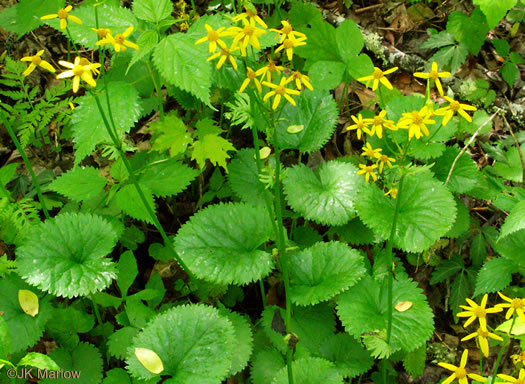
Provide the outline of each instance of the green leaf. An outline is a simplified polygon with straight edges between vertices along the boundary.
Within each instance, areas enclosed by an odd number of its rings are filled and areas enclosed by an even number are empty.
[[[144,205],[136,188],[133,184],[128,184],[118,190],[115,196],[115,201],[118,208],[128,215],[135,219],[144,221],[149,223],[153,223],[148,211]],[[145,186],[142,186],[142,190],[148,204],[153,212],[155,212],[155,205],[153,195],[151,190]]]
[[[227,171],[226,159],[231,157],[226,153],[229,151],[237,151],[230,142],[218,135],[222,132],[222,129],[214,125],[213,121],[209,119],[204,119],[197,122],[196,126],[197,128],[196,133],[198,140],[193,143],[192,159],[196,160],[200,168],[204,168],[207,159],[214,165],[219,165]]]
[[[59,9],[64,7],[64,0],[20,0],[16,8],[16,32],[21,38],[21,36],[38,27],[43,23],[40,19],[41,16],[51,14],[55,14]]]
[[[259,181],[259,177],[255,157],[255,151],[251,148],[244,148],[239,151],[233,160],[229,164],[228,180],[234,193],[245,202],[254,205],[263,204],[264,202],[265,185]]]
[[[245,204],[222,204],[210,206],[200,211],[190,218],[179,230],[175,239],[175,247],[176,251],[192,272],[198,277],[217,284],[229,284],[233,283],[241,285],[256,281],[269,274],[273,266],[272,255],[258,248],[269,239],[272,229],[267,211]]]
[[[115,368],[106,372],[106,377],[102,383],[103,384],[131,384],[131,382],[129,376],[124,369],[119,368]]]
[[[296,360],[292,362],[292,366],[294,377],[294,382],[305,384],[317,384],[321,383],[326,384],[343,384],[343,379],[333,363],[321,358],[315,357],[304,357]],[[283,367],[276,375],[271,384],[288,384],[288,371],[287,367]]]
[[[99,47],[95,45],[99,39],[97,33],[91,29],[97,26],[93,3],[86,3],[72,9],[71,15],[75,16],[82,20],[82,24],[77,24],[68,20],[68,25],[73,41],[78,45],[95,50]],[[110,29],[114,36],[119,33],[122,33],[130,26],[138,27],[138,21],[129,9],[111,4],[109,1],[104,4],[97,6],[98,18],[99,26]],[[46,20],[44,22],[67,36],[66,32],[60,28],[58,19]],[[128,37],[131,41],[134,37]],[[51,13],[56,13],[57,9]]]
[[[163,121],[156,122],[150,125],[149,130],[153,131],[153,142],[152,149],[161,152],[168,150],[171,157],[175,157],[178,153],[184,153],[189,145],[193,144],[193,140],[184,123],[175,113],[168,113]]]
[[[208,54],[205,45],[195,46],[195,41],[192,37],[182,33],[175,33],[165,38],[155,47],[153,55],[154,64],[167,82],[182,89],[190,93],[206,104],[210,106],[210,97],[209,92],[211,84],[211,64],[206,61]]]
[[[449,14],[446,29],[454,36],[457,41],[466,45],[468,49],[473,55],[477,55],[485,41],[485,37],[489,30],[490,29],[485,20],[483,13],[477,8],[472,13],[470,17],[461,12],[456,11]]]
[[[332,307],[324,303],[315,306],[301,307],[296,307],[293,312],[289,331],[295,334],[300,341],[297,345],[297,351],[308,354],[318,352],[325,343],[335,332],[335,318]],[[262,324],[266,335],[274,346],[282,353],[285,354],[288,348],[281,333],[276,329],[279,317],[283,321],[285,314],[284,309],[273,306],[267,306],[262,315]],[[281,325],[284,327],[284,321]]]
[[[290,274],[290,296],[292,301],[299,305],[314,305],[327,300],[355,285],[365,274],[366,270],[364,264],[362,255],[357,251],[340,242],[331,242],[325,243],[321,242],[302,251],[291,254],[286,260]]]
[[[139,334],[134,340],[132,345],[128,350],[126,362],[128,371],[136,378],[143,379],[149,379],[155,376],[143,367],[134,354],[134,348],[147,348],[155,352],[160,358],[165,368],[162,374],[171,376],[170,381],[174,383],[191,383],[214,384],[226,379],[232,363],[232,355],[235,348],[235,332],[231,322],[220,314],[215,308],[199,304],[178,306],[156,316]]]
[[[25,355],[17,364],[19,366],[32,366],[44,370],[53,370],[57,371],[61,368],[48,356],[40,353],[34,352],[30,352]]]
[[[0,308],[1,316],[7,325],[11,339],[11,347],[13,348],[8,350],[8,354],[25,350],[35,344],[43,334],[46,322],[50,319],[52,312],[52,308],[49,303],[49,299],[43,299],[43,294],[31,287],[20,279],[17,275],[11,275],[8,277],[0,279]],[[39,305],[39,312],[34,318],[23,312],[18,300],[18,294],[19,290],[30,290],[40,296]]]
[[[173,3],[169,0],[134,0],[132,6],[133,12],[137,18],[148,21],[153,23],[157,23],[162,20],[169,17],[173,11]]]
[[[347,332],[359,339],[363,333],[381,331],[386,331],[388,322],[387,305],[387,296],[381,293],[386,290],[387,278],[379,282],[368,276],[361,280],[358,284],[339,296],[337,303],[337,313]],[[390,344],[393,352],[400,350],[407,352],[413,351],[423,345],[432,335],[434,329],[433,324],[433,313],[427,302],[426,297],[415,281],[407,280],[393,280],[393,306],[402,301],[409,301],[413,303],[411,308],[403,312],[398,311],[392,308],[392,331]]]
[[[109,338],[107,343],[108,349],[109,354],[119,359],[124,359],[127,353],[127,348],[131,345],[134,338],[138,333],[140,329],[133,327],[124,327],[114,332]]]
[[[456,314],[463,310],[458,306],[464,305],[466,297],[471,297],[472,289],[471,279],[469,278],[469,274],[472,273],[471,270],[464,269],[457,275],[450,286],[450,290],[451,294],[450,299],[450,306],[452,310],[454,316],[457,322],[457,319]]]
[[[83,168],[78,167],[71,170],[54,180],[49,186],[50,189],[71,199],[77,201],[87,200],[96,196],[101,192],[102,192],[106,183],[106,179],[100,175],[97,169],[88,166]]]
[[[276,135],[280,149],[297,149],[302,152],[310,153],[321,149],[333,134],[336,125],[338,114],[335,102],[332,97],[328,97],[328,93],[319,90],[304,92],[297,99],[297,107],[287,103],[283,109],[280,117],[277,123],[277,131]],[[303,125],[305,129],[298,133],[288,133],[288,127],[292,125]]]
[[[40,381],[44,384],[56,384],[54,383],[66,384],[72,382],[80,384],[99,384],[102,380],[103,362],[100,353],[97,348],[91,344],[82,342],[76,346],[74,350],[70,351],[64,348],[57,348],[48,354],[60,367],[64,371],[69,372],[79,378],[73,380],[73,376],[68,377],[59,375],[61,371],[56,373],[56,376],[52,376],[52,371],[48,372],[48,378]]]
[[[504,224],[502,225],[499,240],[505,237],[508,235],[525,228],[525,200],[521,200],[518,204],[517,203],[510,213],[506,218]]]
[[[493,246],[496,251],[505,258],[513,261],[521,267],[525,269],[525,259],[523,256],[523,251],[525,248],[525,228],[520,230],[512,233],[498,240]]]
[[[421,347],[411,352],[407,353],[403,360],[403,365],[406,370],[412,377],[417,378],[423,376],[426,360],[427,355],[426,350],[426,345],[422,345]]]
[[[247,365],[251,355],[253,346],[252,333],[250,322],[246,317],[225,308],[219,310],[220,315],[230,320],[234,328],[235,334],[235,340],[234,342],[235,348],[232,355],[232,363],[228,375],[232,376],[243,370]]]
[[[501,39],[492,39],[491,41],[494,46],[498,55],[504,58],[507,57],[510,51],[510,47],[509,43],[505,40]]]
[[[513,273],[519,273],[519,266],[511,260],[500,257],[501,258],[494,258],[486,262],[480,270],[477,277],[475,286],[474,297],[486,293],[491,293],[503,290],[511,283]]]
[[[310,3],[305,3],[297,2],[292,5],[289,13],[290,21],[295,29],[303,30],[305,28],[310,24],[315,24],[323,22],[323,16],[321,12],[314,5]]]
[[[480,175],[475,162],[471,159],[469,154],[465,151],[457,161],[455,165],[447,185],[452,192],[461,193],[467,192],[474,188],[479,182]],[[436,176],[436,178],[444,182],[446,181],[453,163],[460,151],[458,147],[447,147],[441,157],[436,160],[436,164],[432,169]]]
[[[517,4],[517,0],[500,0],[496,1],[486,0],[474,0],[474,5],[479,5],[481,10],[485,15],[487,19],[488,27],[492,30],[503,19],[507,12],[511,9]]]
[[[71,334],[82,333],[86,333],[92,330],[94,326],[94,316],[83,311],[78,310],[71,306],[66,308],[54,308],[52,316],[54,320],[46,325],[47,330],[56,333]]]
[[[442,282],[454,275],[458,272],[464,270],[464,263],[462,257],[458,255],[454,255],[451,259],[443,261],[440,265],[436,267],[432,274],[430,282],[431,286],[441,282]]]
[[[374,184],[368,184],[361,190],[359,198],[356,202],[356,208],[361,219],[368,227],[372,228],[378,237],[385,239],[390,236],[394,215],[395,205],[399,204],[396,230],[394,234],[394,246],[409,252],[420,252],[430,247],[450,229],[455,220],[456,210],[453,197],[444,185],[432,178],[426,172],[412,175],[406,177],[400,194],[397,199],[391,199],[387,196]]]
[[[457,238],[464,233],[469,230],[470,226],[470,216],[469,211],[462,200],[455,198],[456,205],[457,209],[457,213],[455,221],[453,225],[449,231],[445,235],[445,237],[452,238]]]
[[[520,73],[519,69],[516,64],[507,61],[501,70],[501,74],[504,80],[506,81],[510,88],[512,88],[516,79]]]
[[[451,74],[455,74],[463,64],[464,64],[469,53],[467,46],[461,43],[459,44],[445,47],[436,52],[428,61],[436,61],[441,69],[450,69]]]
[[[346,19],[337,27],[335,34],[338,53],[345,63],[348,63],[356,57],[361,51],[364,46],[364,40],[361,31],[355,22],[350,19]]]
[[[121,298],[110,295],[108,293],[102,292],[96,292],[92,297],[93,301],[97,304],[102,306],[103,307],[112,307],[116,309],[120,306],[122,302]]]
[[[523,170],[518,150],[514,145],[509,150],[505,152],[506,162],[501,161],[495,161],[493,165],[493,169],[498,175],[507,180],[518,182],[522,182],[523,178]],[[524,157],[525,155],[525,145],[521,145],[520,149]]]
[[[356,216],[348,223],[342,226],[332,227],[333,231],[337,234],[339,238],[345,242],[355,245],[359,245],[372,244],[375,242],[375,237],[373,231],[364,225],[360,218]]]
[[[325,21],[308,21],[311,26],[310,28],[298,28],[307,35],[308,39],[307,44],[296,48],[295,52],[300,56],[312,62],[321,60],[332,61],[339,61],[338,48],[336,41],[336,30],[332,25]]]
[[[132,66],[139,61],[146,57],[149,53],[153,51],[153,49],[159,41],[159,34],[154,30],[148,30],[143,32],[137,41],[137,45],[139,46],[139,50],[133,50],[133,55],[131,60],[125,73],[127,73]]]
[[[284,183],[284,192],[291,207],[308,219],[320,223],[332,225],[342,225],[348,222],[355,214],[355,205],[359,191],[363,184],[363,180],[357,173],[356,167],[349,163],[330,161],[323,164],[315,171],[304,165],[298,165],[288,170]]]
[[[96,103],[95,97],[91,94],[77,98],[78,105],[73,112],[72,121],[73,140],[75,144],[76,157],[75,158],[75,165],[78,165],[83,159],[94,151],[97,144],[113,144]],[[130,129],[138,120],[141,114],[141,107],[139,101],[139,96],[136,88],[127,83],[115,81],[108,84],[106,90],[97,93],[105,116],[109,123],[109,117],[105,93],[109,91],[109,97],[113,119],[115,123],[119,138],[128,133]]]
[[[481,266],[485,260],[486,256],[486,243],[482,231],[473,237],[471,245],[469,254],[470,258],[475,266]]]
[[[366,76],[373,72],[374,68],[374,65],[371,59],[368,55],[363,53],[357,56],[349,61],[345,63],[347,72],[351,78],[355,79]]]
[[[7,323],[3,316],[4,315],[0,315],[0,359],[7,359],[11,352],[12,348],[12,340]]]
[[[152,157],[152,162],[146,166],[139,176],[139,184],[152,192],[155,196],[160,197],[173,196],[178,194],[187,188],[191,181],[197,177],[199,173],[198,171],[185,165],[179,161],[161,156]]]
[[[421,48],[426,49],[430,49],[441,48],[446,46],[455,45],[455,39],[453,35],[446,31],[442,31],[430,36],[422,45],[421,43]]]
[[[314,89],[329,90],[333,89],[338,86],[341,82],[343,78],[343,74],[345,70],[345,66],[342,62],[328,61],[316,61],[310,68],[308,73],[310,77]]]
[[[27,282],[53,295],[70,298],[78,296],[85,296],[107,288],[116,276],[115,264],[107,256],[116,244],[117,237],[110,223],[101,217],[89,214],[65,213],[34,226],[26,241],[17,250],[18,272]]]
[[[135,295],[127,298],[125,310],[126,310],[126,315],[129,321],[129,324],[137,328],[141,329],[155,316],[155,312],[144,304],[140,299],[134,297]]]
[[[251,378],[254,384],[266,384],[271,383],[277,372],[286,364],[281,353],[274,349],[267,349],[255,352],[251,362]]]
[[[126,297],[129,289],[133,283],[138,273],[137,263],[132,251],[126,251],[120,256],[118,264],[118,271],[117,284],[119,287],[122,297]]]
[[[469,122],[462,118],[460,120],[459,127],[460,131],[466,132],[472,135],[476,132],[481,125],[485,124],[485,126],[480,130],[478,134],[481,135],[485,134],[491,131],[492,127],[492,123],[489,116],[485,110],[479,110],[474,112],[472,116],[472,122]]]
[[[346,333],[338,333],[327,339],[320,349],[320,356],[334,363],[336,368],[344,378],[353,378],[366,372],[373,366],[373,360],[369,353],[364,349],[361,343]]]

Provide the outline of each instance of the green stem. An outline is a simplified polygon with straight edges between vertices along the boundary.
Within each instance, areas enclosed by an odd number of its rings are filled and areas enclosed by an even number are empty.
[[[168,247],[172,252],[174,257],[182,268],[187,274],[191,281],[195,279],[193,274],[175,251],[172,244],[153,210],[147,201],[143,191],[139,184],[134,171],[122,148],[122,144],[117,133],[113,131],[106,117],[98,96],[96,93],[92,92],[93,95],[107,131],[115,145],[124,164],[144,206],[152,222],[161,235],[166,247]],[[109,103],[109,96],[107,97],[108,105],[108,111],[114,128],[113,119]],[[106,95],[108,94],[108,90],[106,87]]]
[[[262,279],[260,279],[259,282],[259,287],[261,292],[263,308],[264,310],[266,307],[266,295],[265,290],[264,283]]]
[[[162,95],[162,84],[160,84],[160,78],[156,78],[153,71],[152,72],[151,66],[149,61],[150,60],[146,61],[149,73],[150,73],[155,89],[157,94],[159,107],[160,116],[160,120],[163,121],[164,119],[164,109]],[[222,114],[221,117],[222,119]]]
[[[71,36],[71,34],[68,26],[66,26],[66,32],[70,41],[73,46],[74,49],[77,55],[77,56],[81,57],[80,56],[79,52]],[[68,51],[68,60],[70,59],[69,56],[69,48]]]
[[[515,323],[516,319],[516,314],[514,314],[512,323],[510,328],[507,334],[508,340],[507,338],[508,343],[507,345],[503,344],[502,345],[498,354],[494,370],[492,376],[491,384],[494,384],[501,361],[502,358],[504,353],[510,345],[511,333]]]
[[[392,252],[393,242],[397,226],[397,222],[404,178],[404,173],[401,177],[399,184],[399,188],[395,207],[393,221],[390,236],[387,242],[386,249],[387,264],[389,269],[389,272],[387,276],[387,332],[386,343],[390,345],[392,330],[393,302],[393,294],[392,290],[394,269],[393,266],[393,256]],[[383,362],[383,383],[386,383],[387,370],[386,369],[386,362]]]
[[[0,112],[0,117],[7,130],[9,135],[13,141],[29,172],[31,176],[33,185],[36,191],[43,211],[46,219],[50,219],[50,215],[45,204],[44,198],[42,193],[41,188],[33,169],[20,143],[9,122],[5,116],[3,111]]]

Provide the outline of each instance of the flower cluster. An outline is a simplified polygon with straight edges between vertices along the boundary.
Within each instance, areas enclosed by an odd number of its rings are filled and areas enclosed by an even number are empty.
[[[462,305],[460,306],[464,311],[457,314],[458,317],[467,318],[464,324],[465,328],[477,320],[478,326],[476,331],[462,338],[461,341],[465,341],[476,338],[479,347],[483,356],[489,357],[489,338],[498,341],[503,342],[503,338],[495,333],[490,331],[487,322],[487,315],[501,312],[505,309],[508,309],[505,317],[508,321],[513,315],[525,324],[524,307],[525,309],[525,300],[520,298],[512,299],[498,292],[499,296],[506,302],[498,304],[491,308],[487,308],[488,295],[486,293],[479,304],[468,298],[466,300],[468,305]],[[438,365],[453,372],[442,384],[451,384],[456,378],[460,384],[468,384],[468,378],[484,383],[486,379],[476,374],[467,372],[466,367],[468,352],[466,348],[463,353],[459,367],[446,363],[440,362]],[[505,381],[505,383],[525,383],[525,369],[521,369],[517,379],[511,376],[503,374],[496,375]],[[525,361],[525,351],[517,355],[512,355],[515,364]]]
[[[356,116],[350,116],[353,122],[346,127],[346,131],[355,131],[358,139],[366,140],[364,136],[370,137],[375,136],[379,139],[383,139],[383,135],[387,130],[394,131],[407,129],[409,143],[413,138],[417,140],[431,135],[429,128],[436,124],[435,116],[443,116],[440,126],[446,126],[456,112],[470,123],[473,118],[465,111],[476,111],[475,107],[461,103],[447,96],[443,97],[449,104],[434,110],[433,103],[428,101],[421,109],[404,113],[396,122],[388,118],[386,109],[378,112],[375,116],[366,118],[360,113]],[[373,161],[372,165],[368,161],[359,165],[358,174],[363,174],[367,182],[371,179],[377,181],[376,169],[381,175],[385,165],[391,168],[396,159],[385,154],[379,153],[383,150],[379,148],[375,154],[371,156],[368,151],[363,151],[363,156]],[[386,76],[399,69],[395,67],[384,71],[375,66],[373,74],[356,79],[365,83],[366,87],[371,86],[374,91],[379,90],[381,96],[381,85],[390,90],[394,89],[393,85]],[[439,78],[451,76],[450,72],[439,72],[437,63],[433,62],[430,73],[415,72],[414,76],[428,80],[428,88],[435,83],[440,95],[444,95],[443,88]],[[393,187],[384,194],[396,198],[398,189]],[[406,154],[399,153],[400,157]],[[365,147],[371,145],[366,143]]]
[[[100,63],[91,63],[88,59],[77,56],[72,63],[67,61],[58,61],[60,65],[68,69],[55,77],[58,79],[73,77],[73,83],[72,88],[74,93],[78,92],[80,85],[80,79],[92,87],[97,86],[93,75],[99,75]],[[138,45],[126,39],[133,31],[134,27],[130,25],[123,33],[114,35],[111,30],[107,28],[92,28],[93,31],[97,33],[99,40],[97,46],[103,46],[108,44],[112,45],[114,49],[117,53],[130,47],[135,49],[139,49]],[[39,66],[53,73],[56,72],[55,68],[48,62],[41,58],[45,50],[41,50],[33,56],[22,57],[21,61],[30,62],[28,68],[23,72],[23,76],[27,76],[32,73],[37,66]],[[56,18],[60,19],[60,29],[68,29],[67,21],[70,20],[78,24],[82,24],[82,20],[77,17],[70,14],[73,6],[69,5],[64,8],[58,10],[56,14],[51,14],[43,16],[39,19],[48,20]]]
[[[261,48],[259,38],[264,34],[268,33],[268,27],[258,14],[256,9],[249,5],[245,5],[245,12],[236,16],[232,19],[242,26],[222,27],[215,29],[211,25],[205,24],[207,35],[196,41],[195,44],[209,42],[208,49],[212,54],[206,61],[218,60],[215,68],[219,69],[228,61],[235,70],[239,68],[236,59],[236,54],[239,50],[241,57],[246,57],[249,46],[257,49]],[[268,91],[262,99],[266,101],[273,97],[271,105],[273,110],[277,109],[283,98],[295,107],[296,103],[292,96],[298,96],[303,87],[313,90],[309,77],[296,71],[287,77],[285,68],[275,63],[270,57],[267,64],[257,70],[245,65],[246,77],[243,81],[239,91],[244,92],[251,84],[259,93],[263,93],[263,86],[268,87]],[[294,30],[289,21],[281,21],[282,29],[269,29],[270,32],[275,32],[280,44],[274,53],[284,51],[288,60],[292,60],[295,48],[306,44],[307,37],[302,33]],[[229,37],[232,41],[228,46],[226,42]],[[296,89],[289,88],[290,82]]]

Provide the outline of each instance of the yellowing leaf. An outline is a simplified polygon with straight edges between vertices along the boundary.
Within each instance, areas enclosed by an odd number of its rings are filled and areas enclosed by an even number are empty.
[[[271,148],[270,148],[266,146],[264,147],[262,147],[259,152],[260,156],[260,159],[264,160],[265,159],[271,154]]]
[[[30,316],[34,317],[38,314],[39,310],[39,301],[37,295],[32,292],[28,290],[18,290],[18,298],[20,306],[25,313]]]
[[[399,312],[404,312],[408,310],[413,306],[413,302],[409,301],[401,301],[397,303],[394,308]]]
[[[135,355],[141,364],[150,372],[155,374],[159,374],[164,371],[164,367],[162,361],[158,355],[153,351],[149,349],[143,348],[135,348]]]
[[[298,133],[304,130],[304,125],[292,125],[288,127],[287,130],[288,133]]]

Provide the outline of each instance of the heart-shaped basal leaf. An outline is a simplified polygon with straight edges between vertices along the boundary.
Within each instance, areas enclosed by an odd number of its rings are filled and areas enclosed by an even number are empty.
[[[49,303],[49,299],[41,298],[45,295],[23,281],[15,274],[11,274],[9,277],[0,279],[0,310],[1,316],[7,325],[11,339],[11,347],[8,353],[15,353],[26,349],[34,345],[40,338],[44,331],[46,323],[52,315],[52,308]],[[29,290],[39,296],[39,313],[33,317],[25,313],[21,307],[18,298],[19,290]],[[7,359],[7,356],[2,357]]]
[[[370,354],[366,351],[361,343],[346,333],[338,333],[329,338],[321,347],[320,351],[320,355],[335,364],[336,368],[342,376],[352,378],[364,373],[370,369],[374,361]]]
[[[324,359],[316,357],[306,357],[295,360],[292,365],[294,376],[294,382],[305,384],[317,384],[321,383],[326,384],[343,384],[343,377],[341,376],[333,363]],[[289,384],[287,367],[283,367],[277,374],[271,384]]]
[[[339,296],[337,303],[337,313],[347,332],[358,339],[365,333],[377,333],[385,336],[388,324],[388,306],[386,292],[386,279],[379,282],[367,276],[354,286]],[[398,350],[409,352],[425,343],[431,336],[433,332],[433,313],[426,300],[425,296],[415,282],[408,280],[393,281],[393,300],[391,305],[395,307],[399,302],[411,301],[412,305],[408,310],[401,312],[392,308],[393,313],[392,320],[392,331],[390,344],[393,353]]]
[[[271,254],[258,248],[268,240],[272,231],[271,223],[267,211],[250,205],[238,204],[222,204],[210,206],[194,215],[190,220],[181,227],[175,239],[175,245],[176,251],[192,272],[198,277],[216,284],[246,284],[260,279],[269,274],[273,266],[273,260]]]
[[[234,341],[235,348],[232,354],[232,363],[228,375],[232,376],[244,369],[248,363],[251,355],[253,346],[252,333],[250,322],[246,317],[241,315],[226,308],[224,308],[219,310],[220,315],[228,319],[233,324],[235,335],[235,343]]]
[[[231,367],[233,351],[236,347],[234,326],[226,317],[221,316],[216,308],[200,305],[186,305],[173,308],[155,317],[134,340],[133,344],[128,350],[126,362],[129,371],[134,377],[147,380],[158,376],[151,373],[139,362],[135,355],[135,348],[146,348],[155,352],[160,357],[165,370],[160,374],[171,376],[167,383],[188,384],[217,384],[226,378]]]
[[[71,298],[78,296],[85,296],[107,288],[116,276],[115,264],[106,257],[114,247],[118,239],[111,224],[99,216],[89,214],[67,213],[55,217],[33,227],[27,239],[17,250],[17,257],[19,273],[28,283],[54,295]]]
[[[340,242],[330,242],[326,243],[320,242],[311,247],[299,252],[291,254],[286,260],[290,274],[290,295],[293,302],[299,305],[314,305],[322,301],[326,301],[357,283],[366,273],[363,258],[359,252]]]
[[[284,190],[290,206],[306,218],[323,224],[334,225],[344,225],[355,215],[354,205],[358,197],[358,193],[363,183],[362,178],[357,175],[357,169],[353,164],[334,161],[330,161],[321,165],[318,170],[313,170],[304,165],[296,166],[288,170],[284,183]]]
[[[228,179],[234,193],[245,202],[255,205],[260,204],[264,204],[265,185],[260,181],[255,158],[255,150],[246,148],[240,150],[228,166]]]
[[[288,103],[283,109],[276,126],[276,133],[278,144],[281,149],[296,149],[302,152],[310,153],[318,150],[322,148],[332,135],[336,125],[338,115],[336,105],[334,100],[327,91],[316,90],[310,91],[305,90],[296,100],[297,104],[295,107]],[[288,133],[288,127],[295,125],[303,125],[304,129],[298,133]]]
[[[455,221],[456,209],[453,196],[444,185],[431,177],[428,172],[410,175],[405,178],[401,193],[398,197],[399,201],[399,210],[396,229],[394,236],[394,246],[409,252],[420,252],[427,249],[431,246],[450,229]],[[386,239],[390,234],[394,217],[395,207],[398,200],[389,198],[374,184],[368,184],[362,190],[356,204],[356,208],[362,221],[376,233],[379,238]]]

